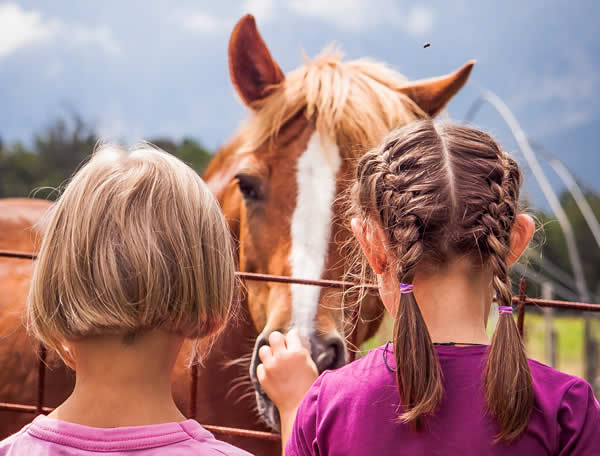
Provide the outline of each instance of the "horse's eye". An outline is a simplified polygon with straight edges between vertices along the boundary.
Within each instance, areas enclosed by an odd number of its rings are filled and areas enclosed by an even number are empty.
[[[263,199],[262,184],[261,180],[258,176],[240,173],[235,176],[237,180],[240,191],[242,195],[245,200],[250,200],[255,201]]]

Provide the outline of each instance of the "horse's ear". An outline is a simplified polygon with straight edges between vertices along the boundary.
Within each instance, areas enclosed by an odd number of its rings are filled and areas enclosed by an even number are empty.
[[[246,105],[251,106],[254,102],[263,98],[267,95],[271,87],[281,82],[284,78],[284,74],[272,57],[267,47],[257,29],[254,17],[250,15],[246,15],[239,20],[232,33],[229,44],[229,69],[232,82],[240,96]]]
[[[411,98],[418,106],[430,116],[433,117],[439,113],[447,104],[456,93],[463,87],[467,80],[475,63],[475,60],[471,60],[458,70],[453,73],[440,77],[411,82],[405,86],[399,88],[399,91]]]

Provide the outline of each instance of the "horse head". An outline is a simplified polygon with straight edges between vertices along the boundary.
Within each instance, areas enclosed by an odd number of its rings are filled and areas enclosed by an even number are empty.
[[[330,50],[286,75],[274,60],[259,33],[252,16],[245,16],[236,25],[229,43],[229,66],[232,82],[243,103],[251,109],[250,117],[235,137],[218,153],[205,174],[205,179],[218,198],[238,244],[240,271],[290,276],[307,279],[342,279],[347,268],[343,247],[352,236],[343,220],[343,205],[339,197],[351,182],[356,159],[379,142],[389,130],[417,119],[435,117],[466,82],[474,62],[470,62],[454,73],[440,78],[411,82],[384,65],[367,59],[343,62],[339,54]],[[252,320],[258,332],[249,368],[259,412],[268,425],[275,429],[279,426],[278,412],[256,381],[257,353],[272,331],[286,332],[295,326],[310,344],[312,356],[320,372],[342,366],[348,361],[347,325],[340,291],[309,286],[249,281],[246,285],[246,300]],[[373,295],[362,302],[355,339],[359,344],[375,333],[380,321],[381,305]]]

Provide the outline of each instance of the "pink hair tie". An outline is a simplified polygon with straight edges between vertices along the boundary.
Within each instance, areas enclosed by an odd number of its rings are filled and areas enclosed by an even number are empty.
[[[400,283],[400,293],[403,294],[409,294],[413,292],[413,286],[412,284],[408,284]]]
[[[498,306],[499,314],[512,314],[513,312],[513,308],[510,306]]]

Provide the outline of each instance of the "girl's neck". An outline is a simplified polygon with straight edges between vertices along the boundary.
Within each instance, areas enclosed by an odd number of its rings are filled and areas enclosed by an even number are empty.
[[[161,331],[152,331],[140,334],[129,344],[123,343],[122,336],[106,336],[90,338],[72,343],[70,347],[75,359],[76,385],[70,397],[49,416],[57,419],[87,426],[106,428],[157,424],[185,420],[185,418],[174,403],[171,390],[171,372],[182,342],[181,338]]]
[[[430,269],[416,274],[413,281],[415,297],[429,331],[433,343],[454,342],[459,344],[459,342],[489,344],[489,339],[486,333],[486,326],[492,299],[491,274],[481,271],[474,271],[471,262],[458,260],[442,269],[432,270]]]

